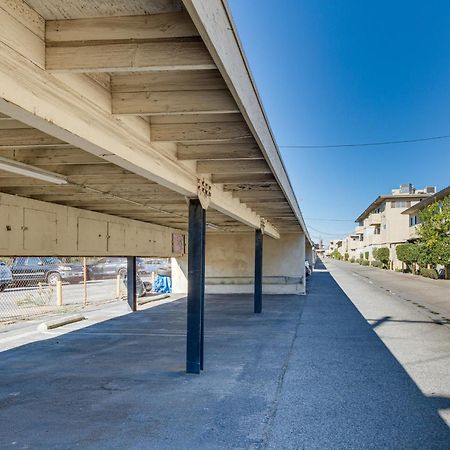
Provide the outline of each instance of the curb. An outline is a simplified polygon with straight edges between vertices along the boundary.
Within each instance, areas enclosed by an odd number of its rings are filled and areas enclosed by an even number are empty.
[[[171,297],[170,296],[170,294],[159,294],[161,295],[157,295],[148,297],[143,297],[142,300],[138,299],[138,305],[142,305],[155,301],[167,298]]]
[[[83,320],[85,320],[85,317],[81,314],[74,314],[76,315],[72,315],[52,320],[39,324],[37,328],[38,331],[45,331],[56,328]]]

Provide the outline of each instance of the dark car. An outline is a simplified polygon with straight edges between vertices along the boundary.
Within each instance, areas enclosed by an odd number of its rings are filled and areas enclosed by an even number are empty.
[[[109,257],[105,258],[101,258],[97,261],[93,263],[88,265],[87,270],[87,275],[89,280],[103,279],[114,278],[118,275],[125,276],[127,269],[127,262],[126,258],[116,257]]]
[[[72,283],[80,282],[83,278],[83,266],[79,263],[65,263],[60,259],[56,257],[16,257],[10,267],[15,285],[19,285],[43,283],[47,283],[52,286],[56,285],[58,281],[62,281]]]
[[[0,261],[0,292],[4,290],[6,287],[12,283],[13,279],[12,273],[10,269],[5,263]]]

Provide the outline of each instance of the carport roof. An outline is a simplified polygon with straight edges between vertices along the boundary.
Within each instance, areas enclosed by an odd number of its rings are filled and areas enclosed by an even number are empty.
[[[0,191],[137,219],[186,230],[187,218],[186,197],[193,197],[206,186],[211,207],[208,213],[211,229],[222,231],[241,231],[260,227],[262,222],[268,234],[277,237],[279,233],[304,231],[311,243],[309,235],[241,46],[227,4],[219,0],[204,2],[198,0],[116,1],[110,2],[97,1],[28,0],[23,13],[3,4],[7,19],[3,25],[3,29],[22,34],[28,45],[23,47],[13,42],[4,42],[0,50],[2,93],[0,104],[0,156],[41,168],[67,177],[68,184],[58,186],[0,172]]]

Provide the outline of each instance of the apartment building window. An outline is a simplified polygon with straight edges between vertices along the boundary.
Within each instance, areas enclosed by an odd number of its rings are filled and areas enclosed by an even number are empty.
[[[372,212],[374,213],[381,213],[385,211],[385,203],[382,204],[377,208]]]
[[[409,208],[411,205],[411,201],[399,200],[395,200],[397,201],[391,201],[391,208]]]
[[[418,216],[414,215],[415,216],[410,216],[410,220],[409,218],[410,223],[410,227],[420,224],[420,220]]]
[[[380,235],[381,233],[381,229],[379,227],[375,227],[374,230],[374,235]]]

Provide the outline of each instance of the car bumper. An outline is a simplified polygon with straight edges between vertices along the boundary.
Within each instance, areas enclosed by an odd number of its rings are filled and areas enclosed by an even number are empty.
[[[64,281],[79,281],[83,279],[83,272],[77,272],[73,271],[75,272],[60,272],[61,278]]]

